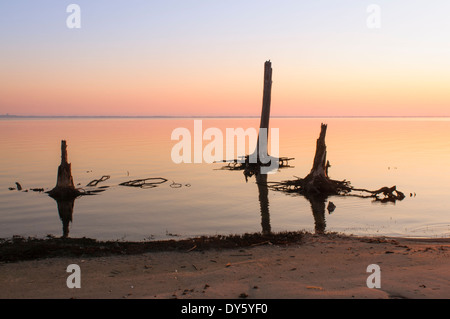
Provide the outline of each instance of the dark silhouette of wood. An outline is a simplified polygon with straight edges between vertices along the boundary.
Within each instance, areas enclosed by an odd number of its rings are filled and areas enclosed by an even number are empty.
[[[260,206],[261,218],[262,234],[270,234],[271,232],[270,216],[269,209],[268,187],[267,184],[267,174],[261,174],[257,173],[256,176],[256,181],[258,188],[259,200]]]
[[[229,162],[227,166],[222,167],[222,169],[233,170],[243,170],[246,180],[259,172],[260,172],[262,166],[270,167],[272,162],[277,160],[278,164],[277,168],[285,168],[290,167],[289,160],[293,160],[293,158],[285,157],[276,158],[269,155],[268,152],[268,141],[270,117],[271,101],[272,77],[272,65],[270,59],[264,63],[264,79],[263,92],[262,107],[260,121],[260,128],[258,136],[257,144],[254,151],[251,155],[244,156],[239,159],[235,159],[230,161],[222,161],[225,162]]]
[[[272,81],[272,69],[270,60],[265,62],[264,67],[264,79],[263,94],[262,107],[260,121],[260,129],[258,137],[258,142],[255,151],[259,162],[261,156],[268,156],[268,135],[270,116],[271,97]],[[263,133],[263,128],[265,136],[262,140],[265,142],[260,144],[261,133]],[[261,151],[258,147],[262,146]]]
[[[62,225],[63,233],[62,238],[68,238],[69,236],[69,226],[73,219],[73,215],[75,198],[71,198],[73,199],[64,200],[60,199],[56,199],[59,216],[62,223]]]
[[[330,215],[335,210],[336,206],[333,202],[329,201],[328,204],[327,209]]]
[[[316,144],[316,150],[313,162],[313,166],[310,172],[304,179],[304,188],[306,193],[327,194],[338,194],[339,190],[338,188],[340,184],[333,181],[328,177],[328,169],[329,163],[326,159],[327,153],[326,149],[325,136],[326,138],[327,125],[322,123],[321,128],[320,134]]]
[[[105,175],[103,176],[99,179],[95,179],[90,182],[85,186],[89,187],[94,187],[98,185],[98,184],[107,180],[111,178],[110,177],[109,175]]]
[[[299,193],[308,197],[310,195],[321,195],[325,196],[340,195],[354,196],[364,198],[373,198],[376,200],[384,202],[394,202],[397,200],[402,200],[406,197],[403,193],[397,190],[396,186],[388,187],[383,187],[373,191],[361,188],[353,188],[348,180],[340,181],[329,178],[328,173],[328,169],[331,165],[326,158],[327,154],[325,141],[327,125],[322,123],[319,137],[316,146],[316,152],[314,157],[313,166],[309,174],[304,178],[299,178],[295,180],[271,183],[271,189],[294,193]],[[367,193],[368,195],[350,193],[352,192]]]
[[[313,214],[315,227],[315,233],[318,234],[324,234],[325,232],[326,227],[325,208],[325,203],[328,197],[321,194],[310,194],[304,197],[310,202],[311,208]]]
[[[61,140],[61,163],[58,168],[57,181],[56,186],[52,190],[48,192],[49,196],[50,196],[56,199],[69,199],[79,197],[82,193],[75,188],[71,171],[71,164],[66,160],[68,159],[67,152],[67,145],[65,140]]]
[[[118,185],[123,186],[135,187],[144,188],[152,188],[156,187],[160,184],[162,184],[168,181],[167,179],[161,177],[157,177],[155,178],[150,178],[133,180],[121,183]],[[180,186],[181,188],[181,183]]]

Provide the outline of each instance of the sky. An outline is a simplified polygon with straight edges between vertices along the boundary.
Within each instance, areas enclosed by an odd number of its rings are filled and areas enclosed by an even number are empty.
[[[446,0],[423,1],[419,0],[373,1],[331,0],[160,0],[94,0],[17,0],[0,2],[0,114],[30,115],[125,116],[257,116],[261,113],[264,61],[272,61],[273,77],[271,115],[276,116],[450,116],[450,2]],[[75,21],[66,8],[71,4],[77,4],[80,9],[79,28],[69,28],[66,20]]]

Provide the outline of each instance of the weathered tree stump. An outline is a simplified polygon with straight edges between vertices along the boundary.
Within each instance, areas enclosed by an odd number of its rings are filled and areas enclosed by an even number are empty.
[[[329,162],[327,162],[326,157],[327,153],[325,139],[326,135],[327,125],[322,123],[321,128],[320,134],[316,144],[316,152],[314,157],[313,166],[310,172],[304,179],[304,188],[306,193],[327,194],[338,194],[339,190],[338,185],[328,177],[328,170]]]
[[[299,178],[295,180],[271,183],[271,189],[294,193],[299,193],[307,197],[311,195],[323,195],[325,200],[327,196],[338,195],[344,195],[365,198],[370,197],[383,202],[401,200],[405,198],[404,194],[396,189],[396,186],[388,187],[384,187],[373,191],[361,188],[355,188],[351,186],[349,181],[340,181],[329,178],[328,173],[328,169],[330,165],[326,158],[327,153],[325,139],[326,135],[327,125],[322,123],[321,130],[316,146],[316,152],[314,157],[313,166],[309,174],[304,178]],[[368,193],[370,195],[354,194],[350,192]],[[381,194],[385,197],[380,198]]]
[[[61,163],[58,168],[57,181],[56,185],[53,189],[48,192],[48,195],[56,199],[68,199],[75,198],[83,194],[75,188],[71,171],[71,164],[67,160],[67,145],[65,140],[61,140]]]
[[[373,191],[365,189],[352,187],[349,181],[345,181],[334,180],[329,177],[328,172],[330,164],[327,160],[327,153],[325,140],[327,127],[327,124],[321,124],[321,131],[316,146],[316,150],[311,171],[305,178],[298,178],[295,180],[291,180],[279,182],[268,182],[270,189],[304,196],[310,203],[314,218],[315,224],[315,233],[322,234],[325,232],[326,224],[325,216],[326,202],[329,196],[351,196],[363,198],[372,198],[376,201],[383,202],[393,202],[404,199],[405,195],[396,189],[396,186],[388,187],[384,187]],[[328,202],[328,210],[331,215],[336,207],[333,203]],[[356,194],[351,192],[359,192]]]

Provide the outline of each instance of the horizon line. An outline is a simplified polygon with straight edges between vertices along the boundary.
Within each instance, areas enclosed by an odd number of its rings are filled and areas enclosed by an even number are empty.
[[[0,114],[0,118],[43,118],[41,119],[50,118],[70,118],[77,119],[75,118],[86,119],[90,118],[119,119],[146,118],[161,119],[168,118],[166,119],[187,118],[260,118],[260,115],[244,115],[240,116],[228,115],[190,115],[192,116],[184,115],[137,115],[24,115],[4,114]],[[391,115],[387,116],[379,115],[322,115],[324,116],[316,115],[274,115],[270,118],[449,118],[449,115],[435,115],[431,116],[417,115]]]

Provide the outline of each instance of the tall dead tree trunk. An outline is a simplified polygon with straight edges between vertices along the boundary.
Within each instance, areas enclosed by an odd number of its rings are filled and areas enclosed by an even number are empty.
[[[272,69],[270,60],[265,62],[264,75],[264,86],[263,93],[262,108],[260,122],[260,130],[258,138],[257,151],[258,149],[258,155],[263,154],[264,156],[268,155],[268,135],[270,115],[271,98],[272,80]],[[263,143],[260,145],[260,138],[263,140]],[[266,135],[261,137],[261,133]],[[259,148],[261,146],[263,148],[260,151]]]
[[[264,67],[264,81],[263,94],[261,115],[260,122],[260,127],[257,144],[254,151],[253,155],[250,157],[257,159],[259,163],[261,157],[265,157],[268,156],[268,133],[270,117],[271,92],[272,84],[272,69],[270,60],[265,62]],[[262,133],[265,136],[261,136]]]
[[[256,145],[254,151],[250,154],[231,161],[224,160],[230,163],[222,169],[237,170],[244,170],[244,175],[246,179],[254,175],[259,171],[265,170],[265,173],[276,169],[289,167],[289,160],[293,160],[293,158],[283,157],[274,157],[269,154],[268,149],[269,127],[271,103],[272,73],[272,65],[270,60],[265,62],[264,67],[264,73],[262,107],[260,121],[260,128]]]
[[[65,199],[74,198],[82,194],[75,188],[71,171],[71,164],[67,160],[67,145],[65,140],[61,140],[61,163],[58,168],[57,183],[55,187],[50,191],[48,193],[51,197]]]

